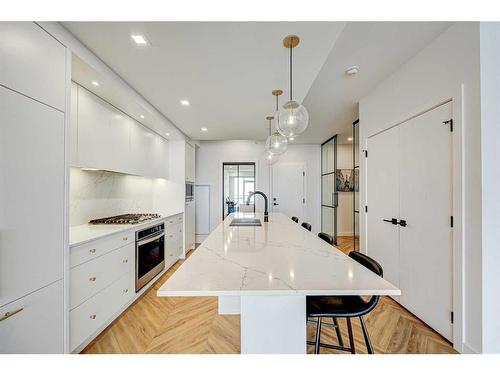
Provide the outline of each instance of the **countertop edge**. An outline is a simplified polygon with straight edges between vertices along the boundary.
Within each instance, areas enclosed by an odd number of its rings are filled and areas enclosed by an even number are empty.
[[[374,295],[385,296],[397,296],[401,295],[401,290],[365,290],[361,291],[357,290],[298,290],[300,291],[286,290],[246,291],[166,291],[158,290],[157,295],[159,297],[208,297],[231,296],[324,296],[355,295],[370,296]]]

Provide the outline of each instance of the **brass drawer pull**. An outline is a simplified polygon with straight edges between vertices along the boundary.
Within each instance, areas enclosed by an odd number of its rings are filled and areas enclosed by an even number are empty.
[[[123,237],[123,240],[126,241],[128,240],[128,237]]]
[[[92,314],[91,316],[90,314],[90,319],[91,319],[95,320],[96,318],[96,314]]]
[[[96,277],[91,277],[90,276],[89,281],[93,282],[96,281]]]
[[[128,293],[128,289],[124,289],[123,292],[124,294]]]
[[[96,249],[94,248],[92,249],[91,249],[88,251],[92,254],[96,253]]]
[[[124,259],[123,262],[124,263],[128,263],[128,259]]]
[[[2,316],[0,318],[0,322],[3,321],[24,310],[24,308],[20,308],[11,312],[7,312]]]

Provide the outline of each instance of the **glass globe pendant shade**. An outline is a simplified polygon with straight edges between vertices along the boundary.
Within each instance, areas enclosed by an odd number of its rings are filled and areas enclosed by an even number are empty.
[[[266,162],[266,164],[270,166],[275,164],[278,161],[279,157],[278,155],[272,154],[266,151],[264,154],[264,158]]]
[[[288,143],[288,139],[284,136],[279,133],[280,132],[275,131],[274,133],[267,138],[265,146],[266,151],[271,154],[278,155],[283,154],[287,149]]]
[[[302,105],[296,102],[297,101],[290,100],[282,106],[279,110],[277,115],[278,119],[278,130],[285,138],[294,137],[302,133],[306,129],[308,125],[309,117],[307,109]]]

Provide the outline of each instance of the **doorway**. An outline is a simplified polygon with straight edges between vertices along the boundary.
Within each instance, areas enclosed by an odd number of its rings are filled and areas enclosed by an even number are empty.
[[[245,209],[255,212],[254,197],[250,198],[250,205],[246,205],[249,193],[255,191],[255,162],[224,162],[222,166],[223,170],[222,212],[222,218],[223,220],[231,213]]]
[[[321,145],[321,231],[330,235],[334,238],[334,244],[337,245],[337,226],[338,194],[336,181],[337,159],[337,135],[335,135]]]
[[[367,253],[383,265],[385,278],[400,288],[402,293],[398,301],[405,307],[447,339],[453,341],[453,168],[453,148],[451,127],[449,123],[452,113],[452,103],[448,102],[368,138],[367,144],[368,156],[366,160],[367,242]]]
[[[289,217],[297,216],[302,222],[306,216],[305,181],[305,176],[306,172],[304,163],[280,163],[273,167],[272,174],[272,197],[271,208],[272,212],[280,212]]]

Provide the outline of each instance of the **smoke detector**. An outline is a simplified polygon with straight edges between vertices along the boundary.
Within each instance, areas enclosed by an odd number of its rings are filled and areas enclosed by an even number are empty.
[[[359,66],[355,65],[350,67],[344,72],[348,75],[351,76],[352,76],[356,75],[359,71]]]

